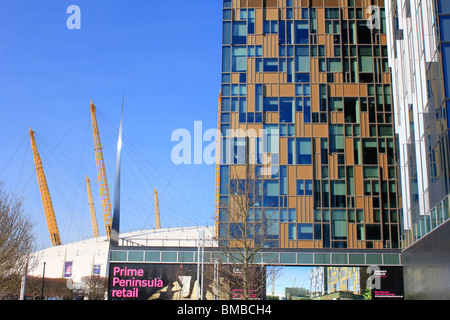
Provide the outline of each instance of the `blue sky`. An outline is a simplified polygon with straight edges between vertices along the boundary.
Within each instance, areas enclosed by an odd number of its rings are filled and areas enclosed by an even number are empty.
[[[2,146],[0,154],[0,180],[4,182],[8,191],[23,194],[26,210],[35,222],[39,248],[51,246],[36,178],[28,133],[29,126],[35,131],[38,148],[42,157],[62,241],[66,243],[92,237],[85,179],[89,175],[94,196],[100,233],[104,234],[95,163],[89,105],[91,98],[96,106],[112,200],[114,181],[115,151],[123,94],[125,94],[121,232],[154,228],[153,189],[158,188],[162,227],[209,225],[214,224],[214,201],[215,167],[208,165],[174,165],[171,160],[171,150],[177,144],[171,140],[171,133],[180,127],[193,132],[194,121],[202,121],[204,130],[215,128],[217,121],[217,99],[220,87],[221,57],[221,1],[199,0],[186,1],[126,0],[69,1],[57,0],[38,1],[2,0],[0,4],[0,142]],[[70,15],[66,11],[70,5],[77,5],[81,11],[81,30],[69,30],[65,24]]]
[[[309,272],[313,267],[286,266],[285,266],[280,268],[276,267],[275,269],[275,279],[268,280],[268,285],[266,289],[266,294],[271,295],[273,290],[274,294],[280,296],[285,296],[285,288],[290,287],[295,287],[304,288],[310,291],[310,279]]]

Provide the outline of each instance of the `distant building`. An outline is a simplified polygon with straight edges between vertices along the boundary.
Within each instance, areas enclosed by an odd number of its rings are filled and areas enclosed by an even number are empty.
[[[43,274],[45,262],[45,278],[65,278],[71,280],[75,288],[79,289],[83,288],[83,277],[90,276],[97,276],[108,277],[108,265],[109,241],[104,236],[48,248],[44,250],[39,251],[34,254],[35,263],[32,270],[29,270],[29,274],[40,278]],[[210,246],[214,246],[212,238],[214,234],[214,227],[188,227],[184,228],[172,228],[153,230],[148,230],[126,233],[120,235],[120,244],[125,246],[143,248],[161,248],[175,246],[180,248],[187,247],[195,247],[198,245],[199,233],[204,231],[205,237],[206,245]],[[160,256],[160,252],[138,251],[128,254],[124,259],[131,262],[136,259],[133,255],[144,255],[145,261],[152,262],[155,254],[157,254],[156,261],[159,263],[172,262],[169,257]]]
[[[310,295],[308,290],[304,288],[294,287],[286,287],[285,290],[285,296],[287,300],[310,299],[309,298]]]
[[[357,267],[317,267],[310,270],[310,294],[312,298],[326,295],[337,292],[351,293],[353,295],[362,295],[361,286],[361,268]]]
[[[328,293],[341,292],[349,292],[358,295],[362,294],[361,290],[360,277],[360,267],[328,267],[327,274],[327,281],[328,287],[327,289]]]
[[[317,296],[325,294],[327,289],[327,268],[325,267],[316,267],[311,269],[310,269],[309,273],[310,277],[310,292],[311,296]]]

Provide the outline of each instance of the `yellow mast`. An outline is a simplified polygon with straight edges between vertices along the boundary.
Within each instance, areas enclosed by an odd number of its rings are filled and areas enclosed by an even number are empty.
[[[51,240],[53,246],[61,245],[61,241],[52,203],[45,175],[43,170],[42,161],[37,149],[34,133],[30,127],[29,131],[33,154],[37,176],[39,186],[46,219]]]
[[[218,239],[219,233],[219,216],[220,194],[220,150],[221,140],[218,135],[216,143],[216,173],[215,196],[215,221],[216,227],[215,225],[216,235]],[[218,125],[217,130],[220,130],[219,126],[220,124],[221,111],[222,103],[222,94],[220,91],[218,101]]]
[[[156,187],[154,191],[155,199],[155,219],[156,229],[161,229],[161,223],[160,218],[159,205],[157,192]]]
[[[109,239],[111,234],[112,224],[112,214],[110,198],[105,167],[100,138],[96,115],[96,108],[91,99],[90,105],[93,133],[95,151],[97,170],[99,185],[101,200],[102,207],[103,211],[103,216],[107,238]]]
[[[90,212],[92,228],[94,238],[99,237],[99,231],[97,221],[94,204],[91,189],[89,176],[86,176],[87,189],[89,202]]]

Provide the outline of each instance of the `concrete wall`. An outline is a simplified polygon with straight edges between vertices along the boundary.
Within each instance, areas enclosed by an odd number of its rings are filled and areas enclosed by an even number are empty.
[[[404,271],[405,299],[424,300],[432,299],[433,300],[450,300],[450,222],[447,222],[411,247],[406,250],[402,255]]]

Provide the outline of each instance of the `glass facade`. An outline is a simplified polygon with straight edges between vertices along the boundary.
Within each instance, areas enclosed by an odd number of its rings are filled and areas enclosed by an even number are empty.
[[[450,90],[450,8],[448,1],[436,0],[428,0],[418,3],[408,0],[387,0],[386,5],[387,14],[390,18],[388,25],[389,64],[392,70],[393,93],[392,93],[396,116],[395,131],[399,138],[399,165],[402,184],[402,203],[404,230],[409,230],[430,214],[431,210],[445,199],[450,192],[450,171],[449,134],[450,122],[448,105]]]
[[[375,1],[379,8],[380,28],[372,28],[370,22],[371,12],[359,1],[241,0],[225,0],[223,8],[222,85],[218,127],[222,133],[217,178],[216,220],[219,240],[223,243],[232,243],[236,228],[250,222],[255,229],[244,236],[253,241],[263,238],[263,247],[294,248],[399,249],[400,225],[400,210],[396,144],[394,132],[391,79],[388,61],[385,21],[384,1]],[[248,212],[245,222],[229,212],[236,196],[235,182],[253,178],[257,187],[249,197]]]

